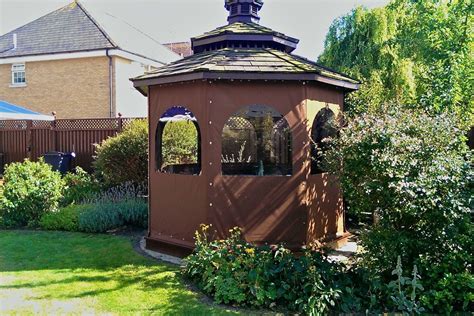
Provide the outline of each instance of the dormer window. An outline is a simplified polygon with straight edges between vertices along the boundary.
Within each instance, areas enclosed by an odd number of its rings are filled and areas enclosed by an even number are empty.
[[[25,66],[25,64],[23,63],[21,64],[13,64],[11,69],[12,75],[12,85],[20,86],[22,85],[26,85]]]

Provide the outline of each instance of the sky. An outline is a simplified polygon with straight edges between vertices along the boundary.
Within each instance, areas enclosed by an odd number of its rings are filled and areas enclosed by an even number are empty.
[[[92,11],[97,10],[111,14],[124,20],[138,28],[162,43],[184,41],[220,26],[227,24],[227,12],[224,8],[224,0],[80,0],[84,5]],[[323,50],[325,36],[333,20],[358,6],[364,6],[370,8],[384,6],[389,0],[265,0],[263,8],[260,12],[261,24],[292,37],[300,38],[300,43],[295,53],[308,58],[315,60]],[[0,34],[4,34],[69,3],[73,0],[0,0]]]

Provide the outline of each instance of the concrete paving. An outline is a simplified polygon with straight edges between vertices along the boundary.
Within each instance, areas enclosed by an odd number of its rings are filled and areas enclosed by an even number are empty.
[[[349,241],[343,246],[335,250],[330,252],[328,259],[335,262],[344,262],[350,259],[350,257],[351,257],[357,253],[358,247],[357,242],[355,241]]]
[[[149,250],[145,248],[145,240],[143,237],[140,241],[140,249],[148,255],[156,259],[166,262],[181,266],[182,264],[183,266],[183,260],[180,258],[168,255],[162,253]]]

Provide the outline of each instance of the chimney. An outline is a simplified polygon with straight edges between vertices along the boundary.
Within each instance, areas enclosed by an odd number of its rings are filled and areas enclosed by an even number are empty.
[[[15,32],[13,35],[13,50],[17,49],[17,35]]]

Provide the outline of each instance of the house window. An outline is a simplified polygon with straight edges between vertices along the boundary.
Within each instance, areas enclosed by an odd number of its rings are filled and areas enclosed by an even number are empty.
[[[13,64],[11,69],[12,73],[12,85],[22,85],[26,84],[25,69],[25,64]]]
[[[327,141],[328,139],[337,135],[337,127],[336,116],[333,111],[328,108],[324,108],[319,111],[314,120],[311,131],[312,146],[311,147],[311,174],[318,174],[326,172],[322,163],[324,153],[327,149]]]
[[[198,175],[201,170],[201,151],[200,132],[198,123],[193,113],[185,107],[179,106],[175,106],[168,109],[160,118],[156,132],[156,169],[162,173],[177,174]]]
[[[292,174],[292,155],[291,132],[287,121],[280,113],[271,107],[255,105],[244,108],[233,115],[228,119],[223,128],[222,135],[222,151],[221,155],[222,171],[222,175],[242,175],[265,176],[284,176]]]

